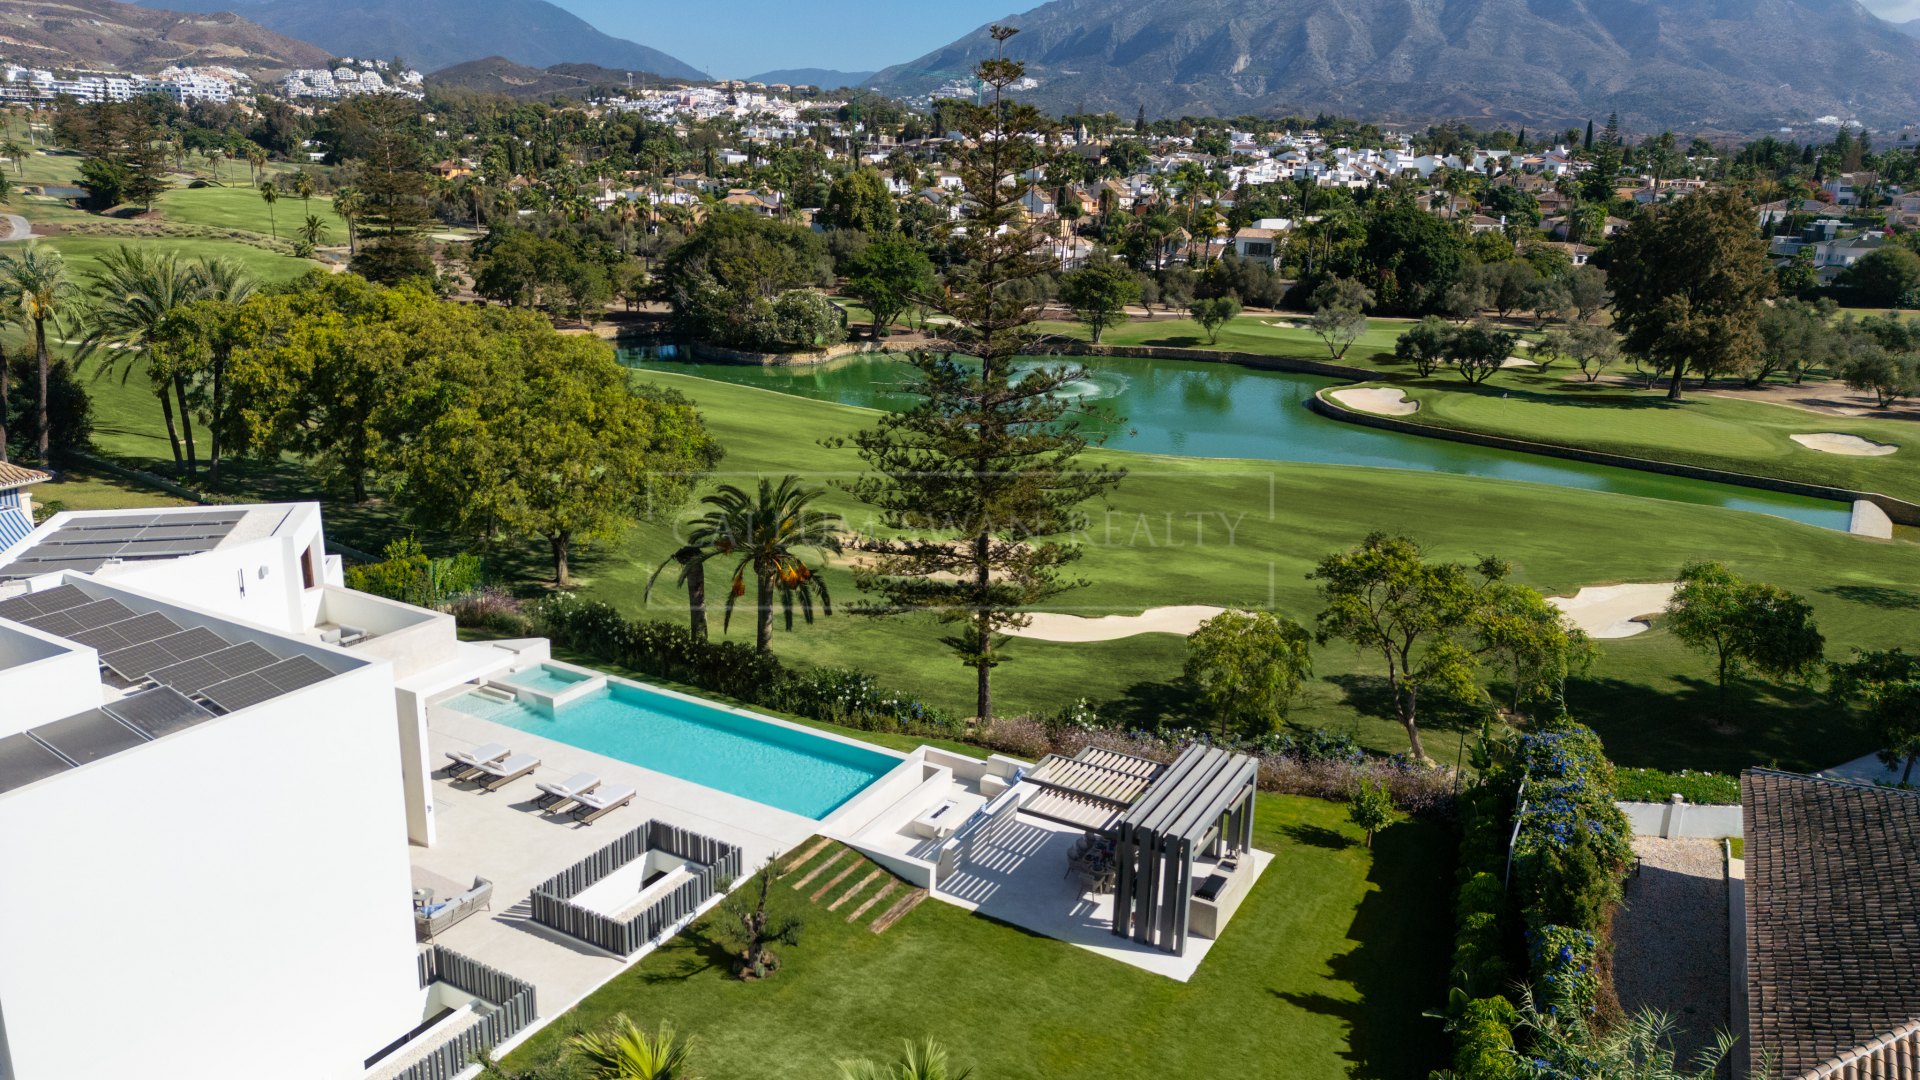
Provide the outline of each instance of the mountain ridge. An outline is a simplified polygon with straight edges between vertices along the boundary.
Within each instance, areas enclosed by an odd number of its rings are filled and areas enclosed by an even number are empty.
[[[631,83],[637,87],[669,80],[657,73],[606,68],[589,64],[556,64],[543,69],[515,63],[503,57],[491,56],[456,64],[428,74],[426,80],[432,86],[527,99],[582,95],[595,88],[620,88]]]
[[[587,63],[618,70],[648,71],[671,78],[701,78],[699,71],[660,50],[603,33],[584,20],[545,0],[284,0],[169,0],[197,10],[231,10],[277,32],[308,41],[338,56],[385,59],[396,55],[425,72],[496,55],[536,69],[563,63]]]
[[[1670,125],[1752,131],[1831,116],[1897,124],[1920,112],[1920,53],[1899,30],[1853,0],[1169,0],[1148,6],[1125,0],[1056,0],[1001,21],[1023,30],[1006,45],[1007,56],[1024,61],[1039,88],[1018,95],[1055,112],[1088,109],[1157,115],[1327,111],[1387,120],[1463,119],[1548,125],[1575,125],[1616,110],[1635,129]],[[892,93],[924,92],[945,79],[963,76],[994,49],[984,26],[935,52],[880,72],[868,85]]]
[[[329,57],[323,48],[272,30],[231,12],[184,12],[173,8],[120,3],[113,0],[0,0],[0,42],[6,46],[9,58],[30,66],[147,70],[174,64],[223,65],[256,74],[324,63]]]
[[[746,81],[770,84],[783,83],[790,85],[809,85],[827,89],[860,86],[876,75],[878,71],[846,71],[824,68],[804,67],[772,70],[747,77]]]

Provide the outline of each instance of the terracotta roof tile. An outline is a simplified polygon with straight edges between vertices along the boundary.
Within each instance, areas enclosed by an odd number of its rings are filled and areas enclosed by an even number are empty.
[[[1920,793],[1755,769],[1743,773],[1750,1032],[1755,1053],[1771,1053],[1780,1075],[1797,1076],[1920,1017]]]
[[[46,473],[5,462],[0,462],[0,490],[7,490],[48,481],[52,478]]]

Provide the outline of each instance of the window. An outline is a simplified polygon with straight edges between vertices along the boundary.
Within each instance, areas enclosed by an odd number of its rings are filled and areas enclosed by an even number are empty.
[[[318,558],[317,549],[310,547],[303,554],[301,561],[303,588],[310,590],[318,587],[320,575],[317,564]]]

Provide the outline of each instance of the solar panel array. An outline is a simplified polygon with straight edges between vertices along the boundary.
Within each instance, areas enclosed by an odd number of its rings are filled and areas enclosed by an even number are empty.
[[[24,551],[0,570],[0,581],[22,579],[63,570],[93,571],[110,561],[138,561],[175,558],[207,551],[216,547],[249,512],[243,509],[198,511],[185,513],[85,515],[75,517]]]
[[[329,678],[333,673],[309,657],[294,657],[206,688],[201,695],[225,712],[231,712],[270,700]]]
[[[211,718],[214,714],[174,689],[162,686],[103,705],[103,710],[150,739],[181,730]]]

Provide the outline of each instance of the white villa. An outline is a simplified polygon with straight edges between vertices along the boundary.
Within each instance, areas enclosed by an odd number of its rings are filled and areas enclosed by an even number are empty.
[[[816,836],[841,841],[898,879],[899,897],[950,902],[1175,979],[1189,978],[1271,857],[1251,849],[1254,777],[1251,758],[1205,749],[1166,764],[1100,750],[1032,764],[998,756],[982,761],[926,747],[904,754],[552,661],[545,640],[462,643],[450,616],[346,589],[315,503],[63,512],[21,536],[18,489],[42,476],[20,469],[0,506],[0,927],[0,1079],[441,1080],[470,1072],[474,1050],[508,1048],[637,961],[717,900],[719,888]],[[680,758],[649,756],[677,742]]]

